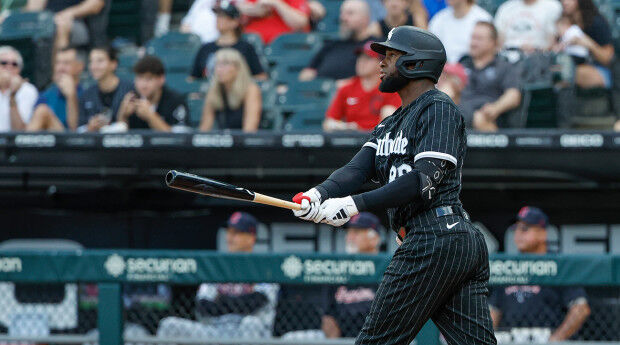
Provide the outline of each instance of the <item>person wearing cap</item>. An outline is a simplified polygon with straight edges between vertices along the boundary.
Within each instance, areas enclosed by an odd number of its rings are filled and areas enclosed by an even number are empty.
[[[253,46],[247,42],[241,39],[242,34],[241,15],[238,9],[232,2],[226,0],[221,2],[212,9],[216,15],[216,26],[220,36],[215,40],[205,44],[201,47],[194,59],[191,77],[201,79],[209,78],[213,73],[215,66],[215,53],[220,49],[227,48],[231,48],[239,51],[246,61],[252,75],[257,79],[266,79],[267,75]]]
[[[474,26],[471,38],[469,55],[461,59],[461,64],[465,67],[469,80],[469,85],[463,90],[459,106],[463,114],[467,126],[483,131],[495,131],[500,127],[510,127],[517,118],[513,116],[509,116],[508,112],[519,107],[521,100],[520,83],[517,68],[502,57],[497,55],[499,47],[497,30],[492,23],[481,21]]]
[[[512,285],[493,289],[489,301],[493,324],[496,329],[525,328],[547,328],[550,332],[549,341],[562,341],[567,340],[580,329],[590,313],[590,309],[585,291],[582,287],[557,287],[533,285]],[[547,253],[547,237],[548,217],[541,209],[525,205],[518,213],[515,227],[514,241],[521,254],[543,255]]]
[[[332,102],[327,111],[323,126],[324,131],[343,130],[355,130],[370,131],[383,119],[393,113],[401,104],[400,99],[396,93],[383,93],[379,91],[378,86],[381,81],[379,64],[381,56],[370,48],[370,40],[356,49],[357,58],[355,67],[356,75],[339,88]]]
[[[271,337],[278,293],[280,288],[278,284],[266,283],[251,284],[245,283],[202,283],[199,288],[196,297],[196,321],[175,317],[166,317],[160,322],[157,333],[158,337],[178,337],[198,339],[231,338],[264,338]],[[243,212],[235,212],[228,218],[226,233],[226,240],[229,253],[252,253],[256,240],[258,221],[250,214]]]
[[[369,312],[372,301],[376,296],[377,284],[355,286],[349,285],[336,286],[328,290],[328,308],[322,319],[322,329],[327,338],[354,337],[359,333],[363,325],[365,317]],[[378,253],[381,240],[378,230],[380,222],[376,216],[368,212],[363,212],[353,217],[347,224],[346,243],[346,252],[350,254],[364,254],[373,255]]]

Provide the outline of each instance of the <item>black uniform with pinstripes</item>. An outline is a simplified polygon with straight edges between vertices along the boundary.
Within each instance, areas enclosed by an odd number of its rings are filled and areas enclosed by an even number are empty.
[[[440,91],[433,89],[423,94],[410,104],[400,108],[378,125],[365,145],[376,149],[375,164],[375,175],[382,186],[415,168],[415,162],[422,158],[434,158],[449,161],[452,167],[437,187],[433,200],[427,204],[410,204],[387,210],[391,229],[405,234],[403,243],[397,250],[386,271],[356,344],[409,344],[429,318],[437,325],[449,344],[496,344],[487,302],[489,270],[487,249],[482,235],[471,223],[459,200],[461,184],[461,173],[466,147],[466,139],[462,115],[449,97]]]

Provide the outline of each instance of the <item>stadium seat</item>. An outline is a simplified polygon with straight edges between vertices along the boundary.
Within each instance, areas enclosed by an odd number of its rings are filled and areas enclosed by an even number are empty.
[[[20,9],[26,5],[27,4],[27,0],[16,0],[10,1],[12,0],[6,0],[8,3],[7,9],[10,10],[16,10]],[[5,2],[4,0],[3,3]]]
[[[202,116],[202,111],[204,103],[204,97],[200,97],[196,98],[197,97],[187,96],[187,104],[189,108],[189,126],[196,128],[199,126]],[[215,129],[215,123],[214,126]]]
[[[282,113],[278,107],[272,107],[274,108],[263,109],[261,116],[261,120],[259,125],[259,129],[280,131],[282,129],[284,121],[284,117]]]
[[[163,62],[166,69],[167,73],[181,73],[190,74],[194,58],[201,45],[200,38],[196,35],[177,32],[169,32],[167,34],[149,41],[146,46],[146,53],[152,55],[158,56]]]
[[[265,71],[269,71],[269,64],[264,52],[265,47],[264,43],[261,38],[258,34],[250,33],[246,33],[242,35],[242,39],[252,45],[257,55],[262,66]]]
[[[322,39],[317,34],[297,33],[279,35],[269,46],[264,49],[264,52],[269,62],[276,65],[279,64],[281,59],[293,60],[297,60],[299,64],[306,66],[315,54],[322,48]]]
[[[318,109],[302,109],[304,110],[299,110],[292,114],[286,123],[284,128],[286,131],[299,130],[321,130],[323,121],[325,118],[325,114]]]
[[[137,44],[142,44],[141,22],[142,18],[141,13],[141,0],[112,0],[108,20],[107,33],[110,40],[119,37],[125,38]]]
[[[30,80],[36,86],[41,89],[45,87],[51,80],[51,59],[55,28],[52,12],[26,12],[22,13],[18,12],[13,13],[4,20],[0,26],[0,45],[9,45],[19,50],[25,62],[22,75]]]
[[[186,74],[166,74],[166,85],[176,91],[180,93],[188,95],[198,93],[206,93],[208,86],[208,82],[200,80],[193,80],[191,81],[186,78],[188,78]]]
[[[308,64],[299,61],[295,59],[281,59],[271,70],[270,75],[273,80],[280,84],[285,84],[296,83],[298,79],[300,73]]]
[[[316,80],[305,82],[298,82],[289,84],[286,92],[278,97],[277,103],[282,107],[292,107],[312,105],[314,103],[328,103],[336,89],[334,81],[326,79],[314,79]]]
[[[266,80],[264,81],[259,81],[258,84],[261,90],[262,102],[263,111],[272,109],[276,106],[277,100],[276,83],[272,80]]]
[[[556,95],[553,88],[546,85],[541,85],[531,84],[524,87],[522,101],[526,110],[525,128],[556,128],[558,125],[558,121],[556,111]]]
[[[317,24],[316,28],[318,32],[322,34],[326,34],[330,35],[338,32],[339,28],[340,6],[342,2],[341,0],[320,0],[326,10],[326,16]]]

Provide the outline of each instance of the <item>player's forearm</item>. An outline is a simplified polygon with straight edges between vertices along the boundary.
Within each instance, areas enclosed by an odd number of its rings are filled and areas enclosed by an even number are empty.
[[[588,303],[581,303],[571,306],[564,320],[561,325],[557,328],[551,336],[549,340],[559,341],[568,339],[581,328],[586,319],[590,314],[590,309]]]
[[[367,181],[374,175],[374,165],[375,149],[368,147],[363,147],[353,158],[348,164],[332,173],[323,183],[319,184],[316,188],[321,195],[321,200],[326,200],[330,198],[342,197],[350,195],[355,192]]]
[[[397,178],[393,181],[375,190],[352,196],[357,208],[360,212],[374,210],[379,210],[396,207],[405,204],[414,202],[420,200],[421,191],[420,184],[420,174],[416,169]]]

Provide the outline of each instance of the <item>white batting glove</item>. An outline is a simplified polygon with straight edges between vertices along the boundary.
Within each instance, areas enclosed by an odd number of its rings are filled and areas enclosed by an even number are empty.
[[[336,227],[340,227],[349,221],[351,217],[359,213],[356,205],[351,196],[349,196],[342,198],[332,198],[327,200],[321,204],[320,209],[319,216],[322,222]]]
[[[293,211],[294,215],[302,220],[311,221],[319,223],[321,219],[319,217],[319,211],[321,200],[321,196],[319,192],[315,188],[311,188],[311,189],[303,193],[298,193],[293,199],[293,201],[300,204],[302,208],[298,211]]]

